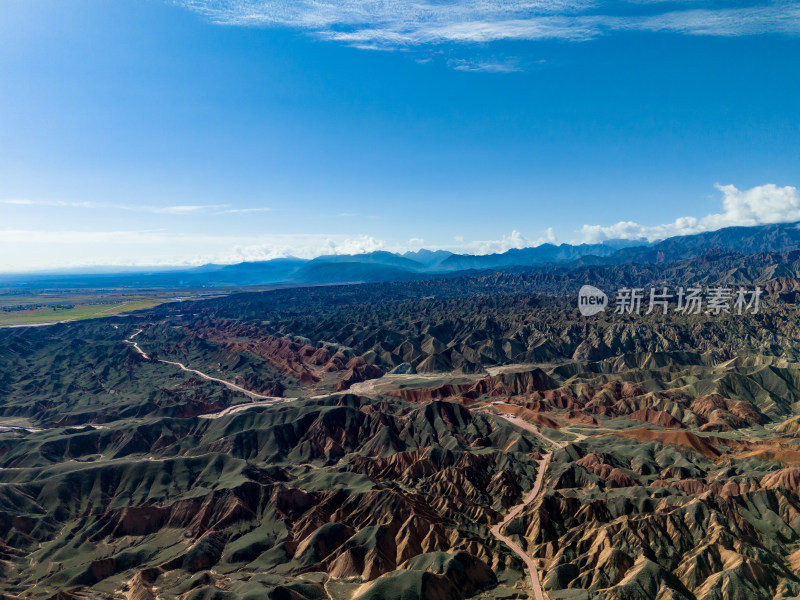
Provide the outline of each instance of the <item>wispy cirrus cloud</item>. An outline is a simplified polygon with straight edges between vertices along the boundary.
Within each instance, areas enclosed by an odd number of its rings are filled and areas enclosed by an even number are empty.
[[[663,2],[656,1],[546,0],[313,0],[174,0],[178,4],[202,14],[215,23],[244,26],[281,26],[305,30],[324,38],[364,48],[388,49],[445,43],[483,43],[501,40],[549,40],[583,41],[620,31],[667,32],[689,35],[732,36],[772,33],[800,35],[800,2],[796,0],[754,2],[744,6],[734,1],[690,0]]]
[[[223,209],[227,205],[175,205],[177,206],[155,207],[142,207],[142,210],[159,214],[185,215],[192,214],[203,213],[211,211]]]
[[[264,212],[272,210],[266,207],[244,208],[232,208],[226,204],[202,205],[181,205],[159,206],[140,204],[119,204],[96,202],[72,201],[41,199],[30,199],[9,198],[0,200],[0,205],[26,206],[37,207],[57,207],[97,209],[107,209],[181,216],[212,213],[219,214],[244,214]]]
[[[0,204],[22,206],[38,206],[61,207],[73,207],[88,208],[97,207],[96,203],[88,202],[77,202],[57,200],[37,200],[14,198],[9,198],[7,199],[0,199]]]

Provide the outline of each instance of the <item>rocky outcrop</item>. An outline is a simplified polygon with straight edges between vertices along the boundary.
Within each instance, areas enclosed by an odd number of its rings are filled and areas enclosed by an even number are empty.
[[[340,376],[340,380],[335,387],[335,391],[343,391],[349,388],[351,385],[371,379],[379,378],[383,375],[383,371],[375,365],[367,364],[362,357],[356,357],[347,362],[346,367],[346,371]]]
[[[645,408],[626,415],[627,418],[653,424],[663,428],[674,429],[684,429],[685,427],[683,423],[668,413],[662,411],[658,411]]]

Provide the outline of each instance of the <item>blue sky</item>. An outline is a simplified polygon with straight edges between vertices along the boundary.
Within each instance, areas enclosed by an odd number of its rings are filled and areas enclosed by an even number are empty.
[[[442,247],[484,253],[547,242],[599,241],[611,237],[660,237],[737,224],[800,220],[800,2],[626,2],[478,0],[473,2],[200,0],[177,2],[157,0],[3,0],[0,28],[0,271],[94,264],[192,264],[261,259],[276,256]]]

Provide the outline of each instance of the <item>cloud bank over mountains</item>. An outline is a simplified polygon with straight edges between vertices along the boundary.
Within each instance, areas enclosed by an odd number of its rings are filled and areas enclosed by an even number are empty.
[[[177,4],[202,14],[215,23],[240,26],[281,26],[308,31],[322,38],[361,47],[387,49],[446,43],[483,43],[504,40],[552,40],[583,41],[622,31],[672,33],[690,35],[731,36],[773,33],[794,35],[800,33],[800,1],[742,3],[707,0],[675,2],[648,1],[612,2],[581,0],[392,0],[298,0],[290,2],[283,0],[176,0]]]
[[[733,185],[718,185],[714,186],[723,194],[723,212],[700,217],[686,216],[678,218],[671,223],[655,225],[644,225],[630,221],[621,221],[611,226],[593,225],[584,225],[580,231],[581,237],[580,241],[595,243],[610,239],[624,239],[631,240],[644,238],[652,241],[675,236],[694,234],[734,226],[749,226],[800,221],[800,190],[792,186],[779,187],[773,184],[768,184],[754,187],[748,190],[740,190]]]
[[[552,227],[541,230],[529,227],[537,235],[527,237],[524,225],[514,224],[519,228],[496,239],[469,240],[462,235],[455,235],[451,243],[414,237],[403,241],[389,241],[367,234],[267,233],[260,235],[238,235],[229,232],[209,233],[183,233],[169,229],[94,231],[57,231],[0,229],[0,257],[7,257],[6,262],[0,261],[0,271],[8,272],[44,268],[91,266],[195,266],[210,263],[229,264],[289,257],[312,258],[323,255],[352,255],[382,250],[396,252],[443,249],[458,253],[481,255],[498,253],[560,241]],[[654,241],[675,236],[694,234],[732,226],[751,226],[777,223],[800,222],[800,189],[792,186],[763,185],[742,190],[731,184],[715,186],[722,195],[722,211],[703,216],[683,216],[670,223],[647,225],[625,220],[612,225],[586,224],[577,229],[578,237],[570,243],[598,243],[613,239]],[[0,204],[27,206],[34,210],[42,206],[64,206],[82,210],[96,205],[81,202],[0,200]],[[150,212],[181,218],[197,211],[184,207],[148,207]],[[224,212],[248,212],[249,208],[223,208]],[[217,205],[203,208],[219,215]],[[126,206],[104,205],[126,211]],[[101,244],[106,250],[97,252]]]

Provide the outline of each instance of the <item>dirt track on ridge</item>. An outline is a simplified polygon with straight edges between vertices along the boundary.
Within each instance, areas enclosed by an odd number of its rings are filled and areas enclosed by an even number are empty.
[[[219,412],[197,415],[202,418],[217,418],[252,408],[264,406],[269,406],[298,399],[263,395],[246,389],[232,382],[217,378],[187,366],[180,362],[157,359],[157,362],[177,366],[184,371],[194,374],[207,380],[219,383],[233,390],[244,394],[260,401],[251,403],[231,406]],[[124,341],[131,346],[146,360],[154,360],[132,339],[143,331],[140,329]]]

